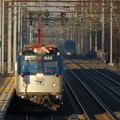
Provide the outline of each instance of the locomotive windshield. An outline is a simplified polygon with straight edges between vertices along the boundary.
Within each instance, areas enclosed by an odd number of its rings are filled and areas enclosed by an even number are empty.
[[[44,62],[44,69],[45,73],[56,73],[57,72],[58,64],[56,61],[51,61],[53,62]]]
[[[33,73],[37,71],[37,63],[35,62],[23,62],[23,72],[33,72]]]
[[[31,61],[33,62],[23,62],[23,72],[28,72],[33,73],[40,72],[44,72],[45,74],[48,73],[52,73],[50,74],[55,73],[58,71],[58,62],[54,61],[46,61],[42,62],[44,61],[40,62],[34,61],[35,62]]]
[[[74,42],[68,42],[70,43],[66,43],[65,46],[66,49],[74,49],[75,48],[75,44],[72,43]]]

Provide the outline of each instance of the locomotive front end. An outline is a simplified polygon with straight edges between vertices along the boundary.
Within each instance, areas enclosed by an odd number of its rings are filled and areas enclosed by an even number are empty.
[[[18,69],[16,79],[16,94],[22,98],[27,98],[32,101],[36,103],[41,105],[48,106],[51,104],[60,104],[62,103],[63,93],[63,84],[62,65],[62,60],[61,56],[51,55],[28,55],[26,56],[19,56],[18,59],[18,66],[17,64]]]

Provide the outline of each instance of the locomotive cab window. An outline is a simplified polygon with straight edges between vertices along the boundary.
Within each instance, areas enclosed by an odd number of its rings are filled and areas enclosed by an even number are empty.
[[[58,72],[58,68],[57,70],[58,66],[58,62],[54,61],[49,61],[51,62],[48,61],[46,62],[44,62],[44,69],[45,73],[54,73]]]
[[[37,63],[35,62],[23,62],[23,72],[33,72],[33,73],[37,71]]]
[[[20,72],[23,72],[27,74],[30,73],[34,73],[39,72],[37,73],[42,72],[45,74],[54,74],[58,72],[58,62],[56,61],[46,61],[42,60],[44,61],[31,61],[27,62],[29,61],[24,61],[22,65],[22,71]]]

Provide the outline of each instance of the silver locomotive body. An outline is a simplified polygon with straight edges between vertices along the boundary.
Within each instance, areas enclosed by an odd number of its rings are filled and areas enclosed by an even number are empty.
[[[63,91],[63,85],[62,66],[62,60],[60,56],[50,55],[28,55],[24,56],[19,56],[16,65],[16,83],[15,81],[16,94],[22,98],[28,99],[36,103],[41,105],[60,104],[62,103]]]

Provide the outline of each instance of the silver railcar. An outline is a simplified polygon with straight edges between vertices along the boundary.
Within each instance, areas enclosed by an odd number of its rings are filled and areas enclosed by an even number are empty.
[[[63,84],[62,65],[62,60],[61,56],[54,55],[50,55],[44,54],[46,55],[26,55],[18,56],[18,58],[15,69],[16,70],[15,75],[15,84],[16,94],[23,99],[27,99],[41,105],[48,106],[55,104],[59,105],[62,103],[63,95]]]

